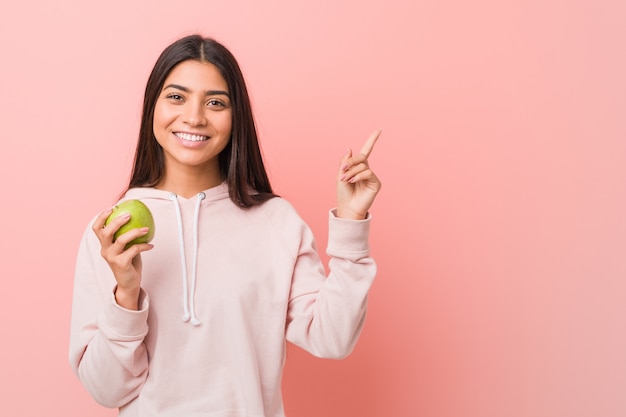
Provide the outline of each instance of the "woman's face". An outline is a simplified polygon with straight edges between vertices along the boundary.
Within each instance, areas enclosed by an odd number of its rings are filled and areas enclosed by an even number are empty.
[[[218,155],[227,145],[230,139],[232,126],[232,111],[227,83],[213,64],[189,60],[176,65],[166,79],[155,106],[153,125],[153,131],[156,139],[164,151],[166,171],[179,168],[186,169],[192,167],[219,173]]]

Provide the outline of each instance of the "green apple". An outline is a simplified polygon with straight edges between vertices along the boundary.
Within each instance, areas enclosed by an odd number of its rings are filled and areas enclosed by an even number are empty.
[[[147,206],[142,202],[135,199],[121,201],[114,207],[112,212],[105,221],[105,227],[114,219],[126,213],[130,213],[131,216],[128,222],[121,226],[114,235],[114,241],[121,235],[133,229],[145,227],[149,227],[149,232],[145,235],[139,237],[133,240],[126,245],[125,249],[137,243],[148,243],[153,239],[155,232],[154,220],[151,212]]]

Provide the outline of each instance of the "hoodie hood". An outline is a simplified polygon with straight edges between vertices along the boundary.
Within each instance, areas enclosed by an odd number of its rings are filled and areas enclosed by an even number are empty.
[[[166,190],[144,187],[134,188],[127,191],[121,200],[137,199],[140,200],[152,199],[163,200],[170,200],[172,195],[176,195],[176,194]],[[195,199],[200,194],[204,194],[204,202],[213,202],[229,198],[229,192],[227,182],[223,182],[219,185],[203,191],[190,198],[185,198],[181,196],[177,196],[178,201],[187,201]]]
[[[190,198],[184,198],[172,192],[151,188],[134,188],[127,191],[121,201],[135,199],[143,201],[150,208],[152,200],[167,200],[172,204],[175,210],[178,229],[179,253],[181,264],[181,272],[182,287],[183,322],[189,322],[195,326],[201,325],[196,316],[195,307],[195,294],[197,279],[197,267],[199,240],[199,221],[202,206],[229,198],[228,185],[224,182],[217,186],[201,192]],[[193,203],[193,238],[192,249],[185,246],[186,239],[183,221],[183,213]],[[155,233],[158,233],[158,222],[166,219],[157,219],[155,223]],[[192,256],[189,269],[188,256]],[[157,201],[152,201],[157,205]]]

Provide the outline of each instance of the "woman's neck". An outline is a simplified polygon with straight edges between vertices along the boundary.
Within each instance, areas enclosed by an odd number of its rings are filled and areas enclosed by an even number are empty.
[[[167,170],[166,166],[165,174],[161,181],[157,184],[155,188],[170,191],[184,198],[189,198],[203,191],[217,186],[223,182],[217,167],[208,169],[200,167],[188,167]]]

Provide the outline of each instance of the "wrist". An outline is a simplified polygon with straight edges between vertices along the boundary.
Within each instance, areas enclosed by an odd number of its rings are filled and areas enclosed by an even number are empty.
[[[134,289],[126,289],[118,287],[117,286],[114,292],[115,300],[119,306],[129,310],[139,310],[139,302],[140,288]]]
[[[367,218],[367,212],[365,213],[360,213],[338,207],[336,210],[335,215],[338,218],[353,220],[363,220]]]

